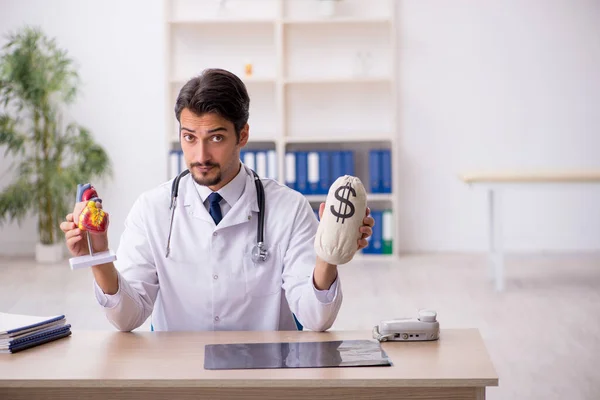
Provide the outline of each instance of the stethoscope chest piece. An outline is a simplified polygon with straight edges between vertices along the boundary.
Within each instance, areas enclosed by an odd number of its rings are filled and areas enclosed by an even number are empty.
[[[253,247],[251,255],[253,262],[257,263],[261,262],[265,262],[268,258],[268,251],[264,248],[264,244],[260,241],[258,244]]]

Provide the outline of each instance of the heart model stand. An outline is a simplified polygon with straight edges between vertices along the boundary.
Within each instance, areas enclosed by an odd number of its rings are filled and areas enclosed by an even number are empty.
[[[103,232],[106,228],[108,221],[108,214],[101,209],[96,208],[95,203],[103,201],[98,197],[95,188],[88,183],[86,184],[78,184],[76,202],[86,201],[88,204],[81,213],[79,221],[77,221],[78,227],[83,231],[88,231],[87,236],[88,247],[91,254],[68,259],[72,270],[79,269],[112,262],[116,260],[116,256],[111,250],[102,252],[94,253],[91,241],[91,230],[99,232]],[[87,216],[90,219],[86,220]]]

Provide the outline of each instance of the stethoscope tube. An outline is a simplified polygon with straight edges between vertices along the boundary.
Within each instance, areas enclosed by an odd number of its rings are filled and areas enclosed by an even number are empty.
[[[263,186],[258,175],[257,175],[255,171],[251,170],[254,177],[257,194],[257,198],[259,209],[259,220],[257,226],[257,243],[252,252],[252,258],[254,262],[264,262],[268,258],[268,254],[266,249],[264,245],[264,221],[265,199],[264,187]]]
[[[259,220],[257,224],[257,242],[252,251],[252,258],[254,262],[263,262],[267,260],[268,254],[264,241],[264,222],[265,198],[264,187],[259,177],[254,170],[251,170],[254,179],[257,195],[257,200],[259,208]],[[177,203],[178,192],[180,180],[191,172],[187,168],[173,180],[171,191],[171,198],[170,207],[171,213],[165,258],[168,258],[170,251],[170,244],[172,235],[172,231],[174,219],[174,215]]]
[[[178,195],[179,183],[181,179],[191,172],[187,168],[175,178],[172,184],[171,193],[171,198],[170,207],[171,213],[167,243],[166,253],[165,258],[168,258],[170,251],[170,243],[171,239],[175,208],[176,208],[176,202]]]

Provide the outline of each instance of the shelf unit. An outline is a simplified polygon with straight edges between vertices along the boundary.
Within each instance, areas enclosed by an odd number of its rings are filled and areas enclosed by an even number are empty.
[[[360,255],[366,259],[377,258],[388,259],[398,256],[398,187],[396,174],[398,162],[397,85],[396,0],[335,0],[335,15],[325,16],[319,15],[320,0],[164,0],[166,35],[166,106],[167,122],[165,137],[167,150],[177,149],[179,145],[177,129],[173,108],[178,91],[185,82],[206,68],[219,67],[233,72],[245,82],[251,98],[250,115],[250,139],[247,149],[276,149],[278,180],[284,183],[286,151],[351,150],[355,152],[355,173],[368,188],[368,149],[391,149],[392,193],[369,193],[368,202],[371,209],[391,209],[394,216],[392,235],[393,243],[392,255]],[[314,208],[325,199],[326,195],[305,195]],[[246,76],[244,70],[246,63],[252,63],[253,75]]]

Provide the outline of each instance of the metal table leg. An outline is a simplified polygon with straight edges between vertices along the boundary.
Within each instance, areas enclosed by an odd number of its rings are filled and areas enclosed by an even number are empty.
[[[489,234],[489,268],[488,273],[490,277],[494,279],[494,283],[496,291],[503,291],[504,287],[504,260],[502,234],[502,212],[501,191],[497,188],[490,188],[488,192],[489,208],[488,206]]]

